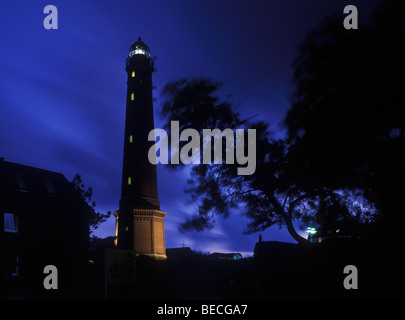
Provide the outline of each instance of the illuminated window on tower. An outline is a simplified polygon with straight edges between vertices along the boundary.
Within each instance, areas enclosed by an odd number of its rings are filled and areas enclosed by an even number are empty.
[[[135,71],[132,71],[132,72],[131,76],[134,77],[135,77]]]
[[[131,99],[133,102],[134,98],[134,93],[131,93]]]
[[[129,143],[133,143],[133,135],[130,135],[129,138]]]
[[[128,177],[128,185],[131,185],[132,183],[132,181],[131,177]]]

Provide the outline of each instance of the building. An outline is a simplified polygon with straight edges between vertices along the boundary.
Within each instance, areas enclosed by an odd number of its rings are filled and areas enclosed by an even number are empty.
[[[255,245],[254,252],[254,259],[264,260],[269,259],[273,260],[289,258],[290,257],[295,256],[300,252],[300,248],[298,244],[276,241],[263,241],[260,235],[259,240]]]
[[[344,241],[361,239],[369,237],[373,233],[376,226],[375,223],[360,223],[356,221],[346,220],[339,220],[327,227],[323,227],[313,228],[309,227],[307,228],[308,236],[308,241],[312,243],[320,243],[333,241],[335,242],[340,240]]]
[[[46,298],[77,297],[81,277],[85,272],[88,262],[89,222],[88,218],[92,208],[86,203],[62,174],[19,164],[8,162],[0,157],[0,294],[2,298]],[[43,282],[45,277],[44,268],[48,265],[56,266],[58,273],[58,290],[50,292],[44,289]]]
[[[118,220],[118,247],[124,249],[134,249],[138,255],[147,255],[159,259],[166,259],[164,227],[164,218],[166,213],[160,210],[160,203],[158,198],[156,166],[150,163],[148,156],[148,151],[155,142],[148,139],[149,132],[154,129],[152,87],[152,74],[154,70],[154,65],[149,48],[140,38],[129,49],[129,55],[126,61],[127,83],[126,115],[125,124],[122,182],[121,197],[118,211],[115,215]]]
[[[188,260],[195,257],[196,253],[192,251],[190,247],[179,247],[177,248],[167,248],[166,251],[168,261],[175,261],[173,262]]]
[[[209,260],[219,260],[236,261],[242,259],[242,255],[239,253],[222,253],[214,252],[208,256]]]

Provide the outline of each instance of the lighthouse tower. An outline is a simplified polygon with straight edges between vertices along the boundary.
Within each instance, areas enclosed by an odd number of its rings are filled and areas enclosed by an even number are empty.
[[[165,212],[160,211],[160,203],[158,198],[156,166],[150,163],[148,157],[148,152],[154,141],[148,141],[148,134],[154,127],[152,91],[152,73],[154,69],[153,60],[150,56],[149,47],[139,38],[137,42],[130,46],[129,55],[126,61],[127,83],[126,113],[125,126],[123,163],[121,197],[117,214],[118,222],[118,248],[135,250],[136,254],[148,255],[160,259],[166,259],[164,228]]]

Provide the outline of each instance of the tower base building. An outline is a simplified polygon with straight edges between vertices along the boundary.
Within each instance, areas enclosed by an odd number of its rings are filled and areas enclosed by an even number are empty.
[[[133,212],[122,213],[125,214],[132,214],[133,218],[133,248],[137,255],[146,255],[158,259],[166,259],[165,239],[164,228],[164,219],[166,212],[153,209],[128,209]]]

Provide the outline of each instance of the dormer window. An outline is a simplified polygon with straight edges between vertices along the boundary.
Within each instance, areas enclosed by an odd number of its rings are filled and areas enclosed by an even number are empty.
[[[43,180],[45,181],[46,188],[47,190],[49,195],[51,195],[55,194],[55,191],[53,187],[52,181],[48,179]]]
[[[18,185],[19,189],[19,191],[23,192],[27,192],[28,190],[24,179],[21,174],[16,174],[14,175]]]

